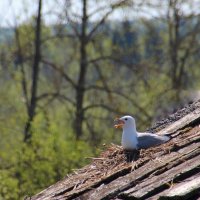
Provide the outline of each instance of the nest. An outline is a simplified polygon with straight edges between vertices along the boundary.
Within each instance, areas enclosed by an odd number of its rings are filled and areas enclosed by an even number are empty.
[[[126,151],[120,146],[112,144],[112,145],[108,147],[106,151],[102,152],[98,158],[87,158],[92,160],[91,164],[88,165],[81,169],[74,171],[69,177],[68,175],[68,180],[71,180],[74,184],[73,190],[77,189],[78,190],[82,188],[94,186],[106,182],[113,177],[118,173],[125,174],[129,172],[138,168],[148,161],[153,159],[158,158],[162,155],[169,153],[174,146],[176,145],[171,141],[167,143],[160,146],[155,147],[144,150],[136,151],[138,150],[132,151]]]
[[[90,164],[80,169],[75,171],[68,176],[66,183],[69,183],[74,192],[80,192],[86,189],[90,189],[91,188],[100,186],[102,184],[106,184],[113,180],[117,177],[122,176],[142,166],[148,162],[152,160],[156,162],[160,162],[161,161],[160,157],[174,151],[178,152],[179,149],[185,145],[188,145],[193,139],[198,136],[200,129],[200,125],[189,126],[182,129],[178,130],[170,135],[171,136],[171,140],[159,146],[154,147],[147,149],[143,149],[139,151],[126,151],[120,146],[113,144],[105,148],[106,150],[101,153],[99,157],[95,158],[87,158],[92,160]]]
[[[178,131],[171,135],[172,139],[166,143],[159,146],[154,147],[147,149],[142,149],[138,151],[126,151],[120,146],[112,144],[109,146],[104,146],[105,150],[102,150],[102,153],[96,158],[92,157],[86,158],[91,160],[90,164],[80,169],[76,170],[65,178],[61,183],[58,183],[58,187],[62,186],[63,190],[56,195],[58,195],[62,192],[65,196],[65,198],[70,198],[82,193],[93,188],[101,187],[101,185],[107,184],[119,177],[121,177],[143,166],[150,161],[157,162],[163,162],[161,157],[172,152],[178,152],[183,146],[187,145],[195,140],[195,138],[199,137],[200,132],[200,126],[195,126],[197,127],[192,127],[183,129]]]
[[[171,140],[159,146],[154,147],[147,149],[142,149],[138,151],[126,151],[120,146],[112,144],[109,147],[105,146],[106,150],[101,153],[99,157],[95,158],[91,157],[86,159],[91,159],[91,164],[88,165],[78,170],[76,170],[65,179],[65,183],[72,191],[68,193],[71,193],[84,191],[87,187],[88,189],[100,186],[102,184],[108,183],[117,177],[122,176],[142,166],[146,163],[152,160],[156,162],[160,162],[160,157],[164,155],[168,154],[173,151],[176,151],[189,142],[189,140],[199,134],[200,127],[197,126],[193,128],[187,128],[183,130],[176,132]]]

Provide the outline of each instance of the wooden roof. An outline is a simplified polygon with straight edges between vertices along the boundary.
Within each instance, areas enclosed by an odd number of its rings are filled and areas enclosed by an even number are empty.
[[[157,134],[169,133],[172,138],[170,141],[163,145],[138,152],[125,152],[121,147],[114,145],[109,146],[98,158],[92,158],[91,164],[86,166],[46,189],[30,198],[32,200],[58,200],[71,199],[84,200],[113,199],[137,199],[146,200],[144,199],[155,200],[157,199],[162,200],[169,199],[182,200],[186,199],[191,200],[200,199],[200,102],[196,102],[180,110],[166,119],[156,124],[151,130],[157,132]]]

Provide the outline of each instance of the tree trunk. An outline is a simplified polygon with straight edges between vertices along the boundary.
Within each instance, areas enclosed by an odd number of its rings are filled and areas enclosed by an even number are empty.
[[[83,6],[82,13],[83,11],[82,18],[82,23],[80,39],[80,67],[78,83],[76,89],[76,108],[75,125],[75,129],[76,137],[79,138],[82,134],[82,128],[84,117],[83,103],[85,90],[85,81],[87,70],[87,49],[86,51],[87,45],[87,37],[86,33],[88,16],[87,15],[87,0],[83,0]]]
[[[179,103],[180,99],[182,84],[181,80],[179,76],[180,62],[179,58],[180,44],[180,20],[179,9],[177,6],[177,1],[171,0],[169,2],[168,18],[168,22],[169,40],[169,52],[171,64],[171,72],[170,70],[171,77],[171,81],[172,89],[174,89],[176,93],[175,96],[175,101]]]
[[[30,140],[31,138],[31,124],[35,116],[37,104],[37,94],[38,86],[39,68],[40,59],[41,51],[40,53],[41,39],[41,16],[42,4],[42,0],[39,0],[38,3],[38,12],[36,21],[35,38],[35,51],[32,69],[32,81],[31,92],[31,96],[28,113],[28,119],[25,126],[24,135],[24,142],[26,142]]]

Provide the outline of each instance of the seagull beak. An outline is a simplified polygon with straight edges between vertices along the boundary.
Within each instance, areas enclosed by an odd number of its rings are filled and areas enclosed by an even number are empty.
[[[115,125],[113,126],[116,128],[122,128],[124,126],[125,122],[122,120],[118,118],[117,117],[114,121]]]

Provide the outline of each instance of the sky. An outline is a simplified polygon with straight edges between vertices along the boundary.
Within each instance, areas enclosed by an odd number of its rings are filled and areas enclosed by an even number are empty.
[[[17,25],[15,24],[17,23],[21,23],[25,21],[32,16],[37,12],[37,4],[38,0],[5,0],[1,0],[0,3],[0,26],[8,26],[8,27]],[[61,13],[61,11],[63,8],[63,2],[68,1],[66,0],[43,0],[43,5],[42,9],[43,13],[43,19],[44,17],[46,23],[49,24],[54,23],[59,20],[57,13]],[[88,4],[89,10],[93,10],[99,6],[104,6],[109,3],[115,2],[117,0],[105,0],[107,1],[99,0],[90,0]],[[77,14],[80,12],[81,6],[80,0],[72,0],[72,5],[71,7],[73,12]],[[116,19],[120,19],[122,15],[125,18],[127,14],[128,13],[122,10],[121,11],[115,12],[112,14],[112,18]],[[98,13],[98,17],[95,13],[94,16],[94,20],[95,20],[103,13]]]
[[[37,12],[37,4],[38,0],[0,0],[0,26],[6,27],[10,27],[15,26],[27,20]],[[164,6],[163,9],[158,10],[143,6],[143,11],[140,6],[139,9],[131,9],[128,11],[123,9],[116,11],[112,14],[110,18],[116,20],[121,20],[125,18],[133,19],[139,16],[146,17],[156,17],[156,15],[167,13]],[[43,6],[42,10],[43,12],[43,16],[45,23],[50,24],[58,22],[61,17],[57,15],[63,12],[60,12],[63,8],[65,0],[43,0]],[[182,6],[185,13],[187,13],[191,11],[200,13],[200,4],[199,0],[193,0],[191,1],[181,0],[186,3]],[[89,12],[100,6],[104,6],[108,4],[117,1],[115,0],[105,0],[107,1],[99,0],[89,0]],[[81,7],[80,0],[71,0],[72,4],[71,9],[72,7],[72,12],[78,15],[80,11]],[[154,3],[162,2],[167,4],[168,0],[146,0],[147,2]],[[99,13],[94,15],[93,20],[97,20],[101,15],[106,13]],[[144,0],[134,0],[133,3],[139,3]],[[194,4],[190,5],[191,2],[194,2]]]
[[[0,1],[0,11],[1,9],[0,16],[0,26],[14,26],[19,23],[21,23],[25,21],[36,13],[37,13],[37,2],[39,1],[33,0],[3,0],[5,1]],[[49,23],[52,21],[56,20],[55,15],[49,13],[50,11],[54,11],[55,12],[59,11],[59,7],[54,5],[56,5],[56,4],[54,0],[50,0],[48,1],[44,1],[45,3],[43,6],[42,11],[43,9],[43,15],[45,16],[45,20],[48,24]]]

